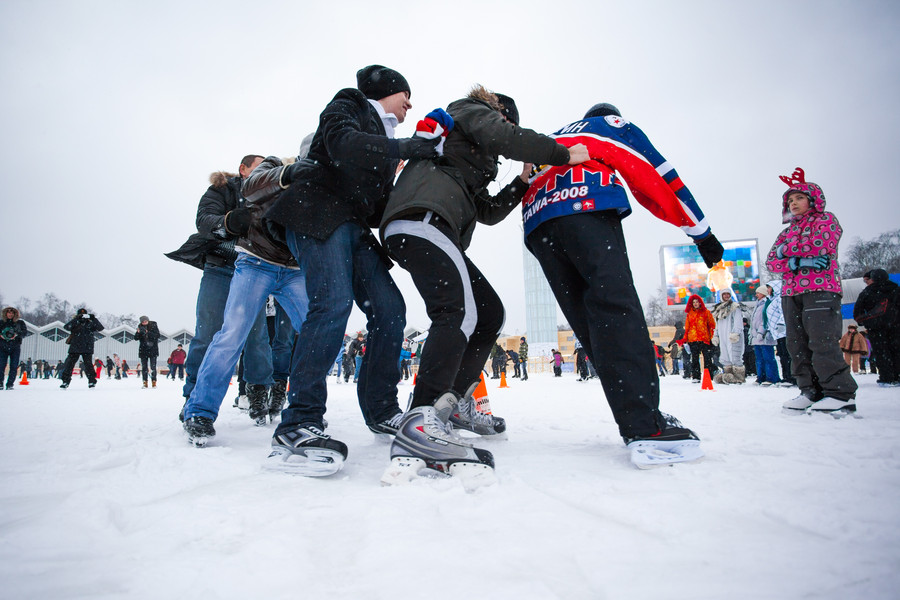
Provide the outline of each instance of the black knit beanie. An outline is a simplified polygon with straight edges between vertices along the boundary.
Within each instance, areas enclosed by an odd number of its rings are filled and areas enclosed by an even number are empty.
[[[380,65],[371,65],[357,71],[357,87],[368,99],[378,100],[400,92],[406,92],[411,94],[409,85],[406,80],[399,72]]]

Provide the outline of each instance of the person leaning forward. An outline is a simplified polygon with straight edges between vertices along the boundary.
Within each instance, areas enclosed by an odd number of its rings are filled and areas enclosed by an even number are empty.
[[[326,377],[342,343],[353,300],[367,317],[368,347],[361,365],[357,391],[361,406],[367,406],[369,427],[377,433],[394,433],[401,412],[397,402],[397,383],[400,379],[399,358],[405,323],[405,303],[388,270],[391,263],[369,227],[379,224],[400,159],[434,157],[438,139],[393,139],[395,126],[404,121],[408,110],[412,108],[410,86],[399,72],[380,65],[370,65],[357,72],[357,87],[340,90],[323,110],[306,159],[300,161],[292,170],[291,185],[265,214],[268,220],[285,229],[285,242],[306,275],[309,309],[296,348],[290,380],[288,403],[272,441],[273,450],[267,463],[271,468],[288,470],[306,475],[324,475],[340,469],[347,452],[345,445],[323,433],[326,407]],[[307,453],[324,458],[309,461]]]

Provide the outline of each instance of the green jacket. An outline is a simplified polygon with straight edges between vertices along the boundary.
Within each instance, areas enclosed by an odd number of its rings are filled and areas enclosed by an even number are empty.
[[[564,165],[570,160],[568,150],[549,137],[517,126],[505,120],[500,113],[485,102],[474,98],[464,98],[450,104],[447,111],[454,119],[454,127],[444,143],[444,155],[438,159],[411,161],[402,172],[392,191],[380,225],[382,233],[389,222],[409,214],[433,211],[453,226],[463,251],[469,246],[476,222],[492,225],[500,222],[521,203],[528,186],[518,176],[494,197],[488,195],[487,186],[497,177],[499,156],[521,161],[541,164]]]
[[[528,342],[520,342],[519,350],[518,354],[521,361],[526,361],[528,357]]]

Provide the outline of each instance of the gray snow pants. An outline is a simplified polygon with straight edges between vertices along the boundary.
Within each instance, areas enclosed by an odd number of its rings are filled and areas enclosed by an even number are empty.
[[[842,329],[841,298],[837,293],[820,291],[782,297],[782,303],[787,335],[787,345],[791,358],[791,372],[802,392],[815,400],[828,396],[840,400],[854,399],[857,386],[843,357],[839,344]]]

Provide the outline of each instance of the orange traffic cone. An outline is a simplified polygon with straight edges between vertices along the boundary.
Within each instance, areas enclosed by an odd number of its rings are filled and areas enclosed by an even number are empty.
[[[506,379],[505,372],[501,371],[501,381],[499,387],[500,388],[506,388],[510,387],[507,384]]]
[[[490,402],[488,396],[486,385],[483,372],[480,377],[480,381],[473,393],[473,398],[475,402],[476,410],[485,414],[491,414]]]
[[[23,371],[21,380],[18,385],[29,385],[29,383],[26,371]]]
[[[704,373],[702,379],[701,390],[706,390],[715,391],[712,382],[709,371],[708,369],[704,369]]]

